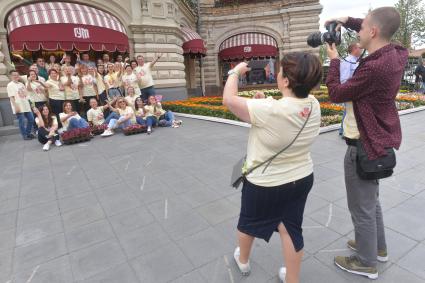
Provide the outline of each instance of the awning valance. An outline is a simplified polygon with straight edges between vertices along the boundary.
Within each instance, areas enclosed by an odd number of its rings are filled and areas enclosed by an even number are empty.
[[[25,49],[31,51],[36,51],[41,49],[48,50],[60,50],[70,51],[74,49],[81,51],[87,51],[91,49],[97,51],[108,51],[112,52],[117,51],[124,52],[129,50],[129,44],[125,29],[117,18],[103,11],[87,6],[75,3],[53,2],[41,2],[18,7],[9,14],[7,22],[7,27],[9,35],[9,41],[12,51],[21,51]]]
[[[268,35],[260,33],[243,33],[231,37],[227,39],[220,45],[219,52],[219,56],[221,60],[240,59],[256,57],[275,57],[278,53],[278,46],[275,39]]]
[[[185,27],[182,27],[181,29],[183,33],[184,42],[182,47],[183,47],[184,54],[188,54],[200,56],[205,56],[207,50],[205,46],[206,44],[199,34],[189,28]]]

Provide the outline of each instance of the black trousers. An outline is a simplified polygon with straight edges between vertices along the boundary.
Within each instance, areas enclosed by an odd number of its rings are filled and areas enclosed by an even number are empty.
[[[59,139],[59,135],[58,134],[55,136],[48,138],[47,136],[49,135],[49,131],[47,131],[44,127],[40,127],[39,129],[38,127],[38,140],[41,144],[45,144],[50,140],[51,140],[53,144],[55,141]]]

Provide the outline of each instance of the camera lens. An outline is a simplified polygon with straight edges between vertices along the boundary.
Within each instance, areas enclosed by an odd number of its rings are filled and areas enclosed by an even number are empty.
[[[310,34],[307,39],[307,44],[312,47],[314,48],[319,46],[323,44],[322,37],[322,36],[321,32],[315,32],[311,34]]]

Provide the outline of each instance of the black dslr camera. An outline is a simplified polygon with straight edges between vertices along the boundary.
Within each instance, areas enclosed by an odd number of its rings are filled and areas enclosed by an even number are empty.
[[[339,22],[333,21],[326,25],[327,32],[323,33],[323,34],[319,31],[320,32],[315,32],[309,35],[307,39],[307,44],[312,47],[314,48],[319,46],[325,43],[329,43],[330,44],[334,43],[338,46],[341,42],[341,32],[336,30],[338,23]]]

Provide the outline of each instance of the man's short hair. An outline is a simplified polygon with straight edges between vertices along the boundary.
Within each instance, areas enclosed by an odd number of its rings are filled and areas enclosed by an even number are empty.
[[[9,75],[13,74],[14,73],[18,73],[18,74],[20,73],[16,70],[14,69],[9,71]]]
[[[356,42],[357,43],[352,43],[348,46],[347,50],[350,55],[357,46],[358,48],[358,43]]]
[[[381,7],[371,11],[369,14],[371,21],[379,27],[380,33],[380,37],[387,40],[391,40],[392,36],[396,33],[400,26],[401,21],[399,12],[393,7]]]

